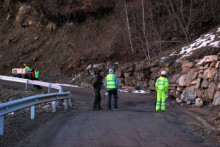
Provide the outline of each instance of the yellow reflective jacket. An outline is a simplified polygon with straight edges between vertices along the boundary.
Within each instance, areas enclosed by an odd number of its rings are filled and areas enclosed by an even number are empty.
[[[167,92],[169,87],[169,83],[167,78],[166,77],[162,77],[162,76],[158,78],[155,85],[156,91],[163,91]]]

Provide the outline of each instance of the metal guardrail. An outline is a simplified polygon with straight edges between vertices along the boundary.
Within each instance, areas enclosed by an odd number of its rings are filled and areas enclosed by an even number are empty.
[[[72,107],[71,99],[70,101],[71,95],[71,93],[69,92],[63,92],[63,91],[62,87],[58,85],[45,82],[29,80],[20,78],[11,77],[5,76],[1,76],[0,74],[0,80],[10,81],[14,82],[25,83],[26,85],[26,89],[28,88],[28,84],[38,85],[41,86],[48,87],[48,92],[49,94],[40,95],[36,95],[29,97],[24,98],[8,102],[0,104],[0,135],[3,135],[4,131],[4,115],[22,109],[29,107],[31,107],[31,119],[34,119],[35,117],[35,105],[47,102],[52,102],[52,112],[56,112],[56,107],[58,99],[59,100],[64,100],[64,106],[66,111],[68,108],[68,103],[70,107],[71,105]],[[59,93],[50,93],[51,88],[59,90]]]
[[[23,83],[25,84],[25,88],[28,89],[28,85],[39,85],[44,87],[48,87],[48,93],[50,93],[51,88],[54,89],[56,89],[60,91],[58,92],[63,92],[63,88],[60,86],[59,85],[46,82],[32,80],[19,78],[15,77],[4,76],[0,75],[0,80],[9,81]]]

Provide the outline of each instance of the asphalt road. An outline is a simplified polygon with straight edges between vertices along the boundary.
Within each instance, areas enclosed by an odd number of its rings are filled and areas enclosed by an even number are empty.
[[[29,135],[17,143],[15,147],[22,147],[26,146],[31,147],[41,146],[54,147],[103,147],[145,147],[149,146],[160,147],[177,147],[175,146],[184,147],[189,147],[213,146],[217,146],[212,141],[199,135],[189,126],[187,124],[186,114],[173,107],[171,102],[167,102],[167,112],[154,112],[155,98],[154,94],[143,94],[119,93],[119,111],[108,111],[106,108],[107,97],[105,100],[102,91],[102,107],[105,109],[98,111],[92,111],[92,106],[94,94],[90,89],[76,88],[70,88],[66,87],[64,91],[71,91],[72,95],[72,101],[75,108],[66,112],[56,112],[57,114],[50,120],[43,124]]]

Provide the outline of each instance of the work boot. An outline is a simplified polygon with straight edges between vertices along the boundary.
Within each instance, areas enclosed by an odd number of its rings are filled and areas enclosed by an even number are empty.
[[[96,108],[93,108],[93,111],[98,111],[100,109]]]

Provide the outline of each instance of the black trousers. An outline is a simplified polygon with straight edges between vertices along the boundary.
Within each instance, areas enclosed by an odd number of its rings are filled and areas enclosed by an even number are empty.
[[[95,94],[95,98],[93,104],[93,109],[99,108],[98,109],[102,107],[100,105],[101,101],[101,97],[100,90],[96,89],[94,90]]]

